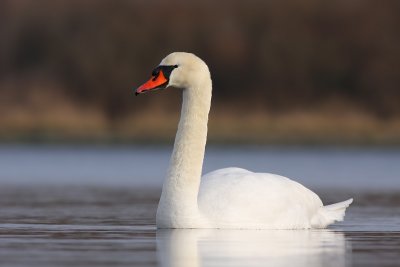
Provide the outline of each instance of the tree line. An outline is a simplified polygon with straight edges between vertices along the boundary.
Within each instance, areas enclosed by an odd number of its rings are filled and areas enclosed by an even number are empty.
[[[400,22],[400,2],[395,0],[381,1],[367,1],[345,0],[322,2],[317,0],[295,1],[119,1],[98,0],[78,1],[25,0],[19,1],[7,0],[0,2],[0,97],[11,93],[23,98],[30,89],[30,82],[33,78],[51,86],[50,90],[60,91],[78,103],[95,107],[113,119],[133,110],[145,108],[149,101],[147,97],[132,105],[130,88],[143,82],[150,74],[153,67],[169,52],[178,51],[195,52],[207,62],[211,70],[214,86],[214,102],[222,105],[228,103],[244,109],[256,103],[273,112],[297,108],[306,108],[330,101],[342,102],[365,110],[383,118],[400,115],[400,37],[398,33]],[[10,88],[12,82],[17,82],[19,86]]]

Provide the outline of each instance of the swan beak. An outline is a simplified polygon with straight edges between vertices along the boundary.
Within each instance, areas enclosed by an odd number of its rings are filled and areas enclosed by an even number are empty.
[[[157,76],[153,76],[146,82],[142,85],[136,89],[135,95],[136,95],[147,92],[152,90],[159,89],[168,83],[168,79],[164,76],[163,70],[162,72],[161,69]]]

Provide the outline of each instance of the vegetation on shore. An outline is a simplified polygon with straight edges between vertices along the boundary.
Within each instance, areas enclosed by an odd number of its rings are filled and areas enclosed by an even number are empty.
[[[80,1],[24,0],[18,1],[4,0],[0,5],[0,142],[37,140],[44,141],[138,142],[171,140],[176,130],[180,104],[179,93],[173,89],[137,99],[132,96],[132,88],[146,80],[161,58],[172,51],[188,51],[196,53],[207,62],[212,73],[214,87],[209,139],[216,142],[400,144],[400,37],[398,33],[400,1],[334,1],[323,3],[317,0],[295,1],[216,1],[118,1],[96,0]]]
[[[93,107],[85,106],[78,106],[72,102],[65,101],[68,98],[51,95],[44,96],[42,91],[36,93],[36,104],[33,96],[30,103],[19,106],[13,105],[8,106],[2,105],[0,115],[0,142],[68,142],[111,143],[126,142],[130,143],[157,142],[172,142],[179,118],[180,106],[180,99],[178,90],[172,88],[165,91],[137,97],[130,95],[132,105],[144,98],[154,98],[154,102],[144,110],[127,113],[114,120],[109,120],[106,115]],[[216,103],[212,107],[209,123],[209,141],[216,143],[282,144],[346,144],[369,145],[400,145],[400,117],[389,118],[384,120],[370,113],[337,103],[327,104],[317,107],[303,108],[296,110],[272,113],[261,106],[241,107]],[[174,106],[166,105],[165,99],[170,99]]]

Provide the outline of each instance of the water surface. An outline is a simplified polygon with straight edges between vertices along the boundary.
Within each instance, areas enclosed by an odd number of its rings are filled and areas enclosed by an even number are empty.
[[[327,229],[306,231],[236,230],[155,230],[155,214],[164,172],[168,162],[169,148],[123,147],[56,147],[6,146],[0,148],[0,265],[5,266],[267,266],[397,266],[400,261],[400,196],[399,191],[400,151],[380,149],[282,148],[211,148],[206,157],[205,170],[235,165],[259,171],[268,171],[294,177],[318,193],[326,204],[354,197],[355,201],[348,210],[345,221]]]

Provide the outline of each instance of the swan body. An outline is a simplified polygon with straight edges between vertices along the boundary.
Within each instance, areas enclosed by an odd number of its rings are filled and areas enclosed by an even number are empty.
[[[241,229],[300,229],[323,228],[337,221],[343,220],[346,208],[352,203],[352,199],[331,205],[325,206],[316,194],[295,181],[282,176],[266,173],[256,173],[240,168],[225,168],[211,172],[201,177],[207,134],[208,115],[211,103],[212,85],[210,73],[206,64],[199,58],[193,54],[181,52],[175,52],[163,59],[158,67],[153,71],[151,79],[136,90],[136,94],[170,86],[183,89],[183,101],[180,119],[174,145],[157,212],[156,220],[158,228],[218,228]]]

